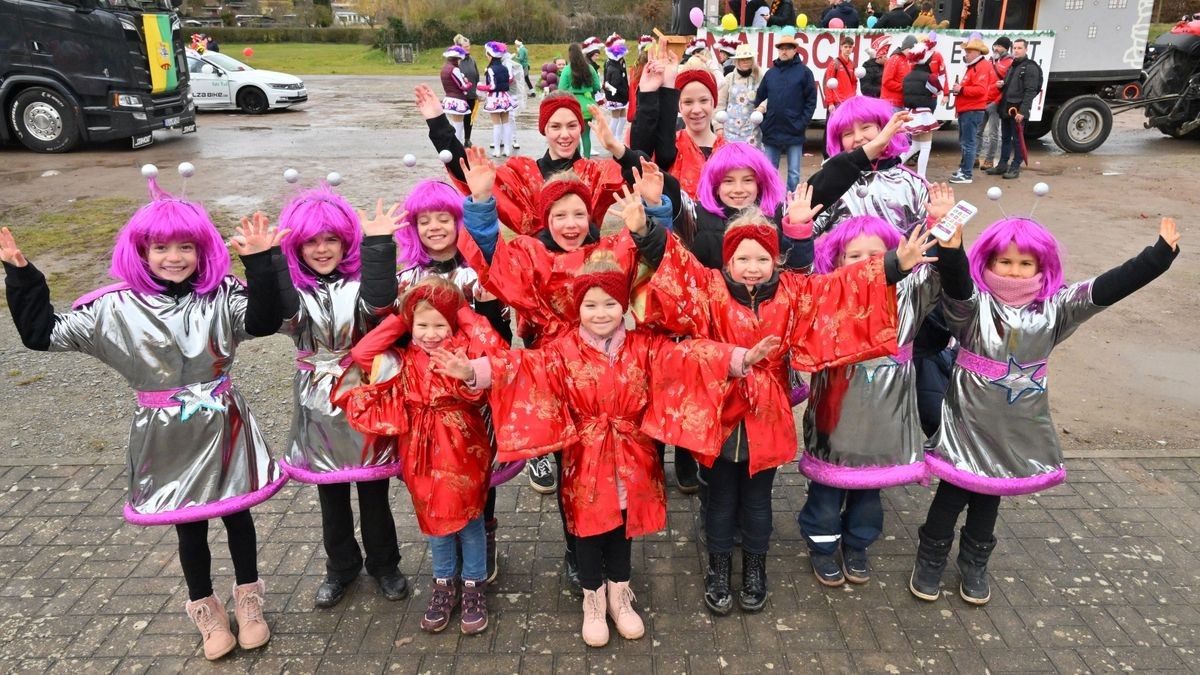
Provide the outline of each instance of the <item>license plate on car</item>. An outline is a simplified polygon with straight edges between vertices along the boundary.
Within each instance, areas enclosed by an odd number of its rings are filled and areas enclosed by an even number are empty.
[[[191,133],[195,133],[197,128],[195,123],[190,123],[182,127],[182,133],[185,134]]]
[[[173,117],[169,117],[164,120],[164,126],[169,127],[174,127],[179,125],[181,119],[178,115]]]
[[[153,133],[149,133],[144,135],[132,137],[132,148],[136,149],[150,145],[154,142]]]

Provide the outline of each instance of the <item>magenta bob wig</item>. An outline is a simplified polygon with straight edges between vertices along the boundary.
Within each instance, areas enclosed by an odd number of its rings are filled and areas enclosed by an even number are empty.
[[[842,221],[831,231],[819,237],[815,243],[813,271],[819,274],[829,274],[839,267],[839,259],[849,244],[855,239],[861,236],[875,236],[881,239],[885,247],[889,250],[896,248],[901,239],[900,233],[886,221],[876,216],[865,215],[848,218]]]
[[[279,220],[279,230],[291,230],[281,244],[292,280],[298,290],[313,290],[318,284],[314,273],[303,261],[302,248],[305,243],[324,233],[331,233],[342,241],[343,257],[335,270],[345,278],[358,279],[361,268],[361,244],[363,236],[355,210],[327,184],[322,182],[319,186],[298,195],[283,208]]]
[[[152,201],[140,208],[117,234],[109,272],[111,276],[124,282],[137,293],[155,295],[163,292],[165,287],[150,274],[146,258],[147,251],[151,244],[177,242],[192,243],[197,249],[197,269],[195,273],[194,292],[198,295],[205,295],[214,291],[230,271],[231,260],[224,240],[201,204],[176,198],[160,189],[155,179],[150,178],[149,185]]]
[[[763,152],[746,143],[736,142],[726,144],[713,153],[702,169],[700,180],[697,189],[697,195],[704,208],[713,214],[724,217],[725,207],[718,197],[718,189],[722,181],[729,172],[740,169],[748,169],[755,175],[758,188],[757,206],[769,217],[773,218],[786,193],[785,187],[779,176],[777,167],[772,167]]]
[[[403,209],[407,214],[408,225],[398,230],[395,236],[398,247],[398,262],[401,268],[427,265],[431,259],[421,242],[418,232],[417,223],[421,214],[437,212],[449,212],[456,221],[456,236],[461,233],[463,226],[463,195],[445,182],[434,180],[425,180],[417,184],[404,202]]]
[[[851,129],[855,123],[874,123],[882,130],[890,121],[894,111],[891,104],[880,99],[860,95],[851,98],[839,106],[826,123],[826,152],[832,157],[846,150],[842,144],[842,134]],[[900,155],[910,147],[909,137],[902,133],[897,133],[878,159],[889,159]]]
[[[1045,301],[1063,286],[1063,273],[1060,247],[1053,235],[1037,222],[1030,219],[1018,217],[1008,217],[992,224],[983,231],[968,253],[970,274],[977,288],[982,291],[991,292],[984,279],[983,273],[997,255],[1005,250],[1010,243],[1015,243],[1019,251],[1033,256],[1038,261],[1039,271],[1042,275],[1042,286],[1036,300]]]

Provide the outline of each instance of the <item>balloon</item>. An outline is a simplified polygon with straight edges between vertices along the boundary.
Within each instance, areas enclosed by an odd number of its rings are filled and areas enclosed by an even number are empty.
[[[832,29],[841,29],[845,27],[844,21],[840,18],[834,17],[829,22],[828,27]]]
[[[796,28],[790,26],[786,26],[782,29],[782,33],[789,36],[794,36],[797,32]]]
[[[874,28],[879,19],[873,15],[867,18],[866,22],[867,28]]]
[[[855,76],[860,79],[866,76],[866,69],[861,66],[855,69]]]
[[[978,31],[975,31],[970,34],[969,39],[972,40],[982,40],[982,33]]]
[[[805,13],[801,13],[797,15],[796,24],[797,27],[803,29],[807,27],[808,23],[808,18]]]
[[[704,11],[699,7],[694,7],[689,14],[689,18],[692,24],[696,27],[702,26],[704,22]]]
[[[737,29],[738,25],[737,19],[735,18],[733,14],[725,14],[721,20],[721,28],[726,31],[733,31]]]
[[[249,47],[245,47],[242,52],[243,56],[248,58],[253,56],[254,50]]]

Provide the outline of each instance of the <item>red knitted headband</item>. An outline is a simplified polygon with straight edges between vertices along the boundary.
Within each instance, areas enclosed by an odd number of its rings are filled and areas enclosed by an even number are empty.
[[[678,73],[676,80],[676,89],[681,92],[687,84],[694,82],[698,82],[708,89],[712,97],[714,106],[718,98],[718,91],[717,84],[712,74],[706,70],[697,68],[698,69],[691,69]]]
[[[573,301],[577,313],[588,290],[598,287],[620,303],[623,310],[628,308],[629,302],[629,283],[624,274],[614,270],[609,271],[580,274],[575,277],[572,283]]]
[[[549,225],[549,213],[552,205],[569,194],[574,194],[580,197],[588,207],[590,213],[590,206],[591,194],[589,189],[584,183],[574,180],[554,180],[545,184],[538,196],[538,211],[543,228]]]
[[[722,248],[722,257],[724,262],[728,263],[743,240],[749,239],[759,243],[770,255],[775,260],[779,255],[779,235],[776,229],[769,225],[757,224],[751,225],[734,227],[727,230],[724,236]]]
[[[545,135],[545,128],[551,116],[560,109],[567,109],[576,117],[582,129],[585,124],[582,109],[579,102],[574,96],[568,95],[545,97],[539,107],[538,128],[539,134]]]
[[[457,314],[462,305],[462,298],[459,294],[431,285],[418,285],[409,292],[404,301],[403,316],[407,317],[411,323],[414,312],[418,304],[422,302],[427,302],[443,316],[453,331],[457,331]]]

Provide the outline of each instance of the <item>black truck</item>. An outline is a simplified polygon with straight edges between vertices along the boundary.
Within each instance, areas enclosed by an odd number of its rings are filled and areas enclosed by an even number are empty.
[[[167,128],[189,133],[195,131],[195,110],[188,84],[188,72],[180,19],[174,10],[182,0],[0,0],[0,108],[3,112],[0,141],[16,141],[37,152],[67,152],[80,143],[128,138],[135,149],[153,143],[153,130]]]

